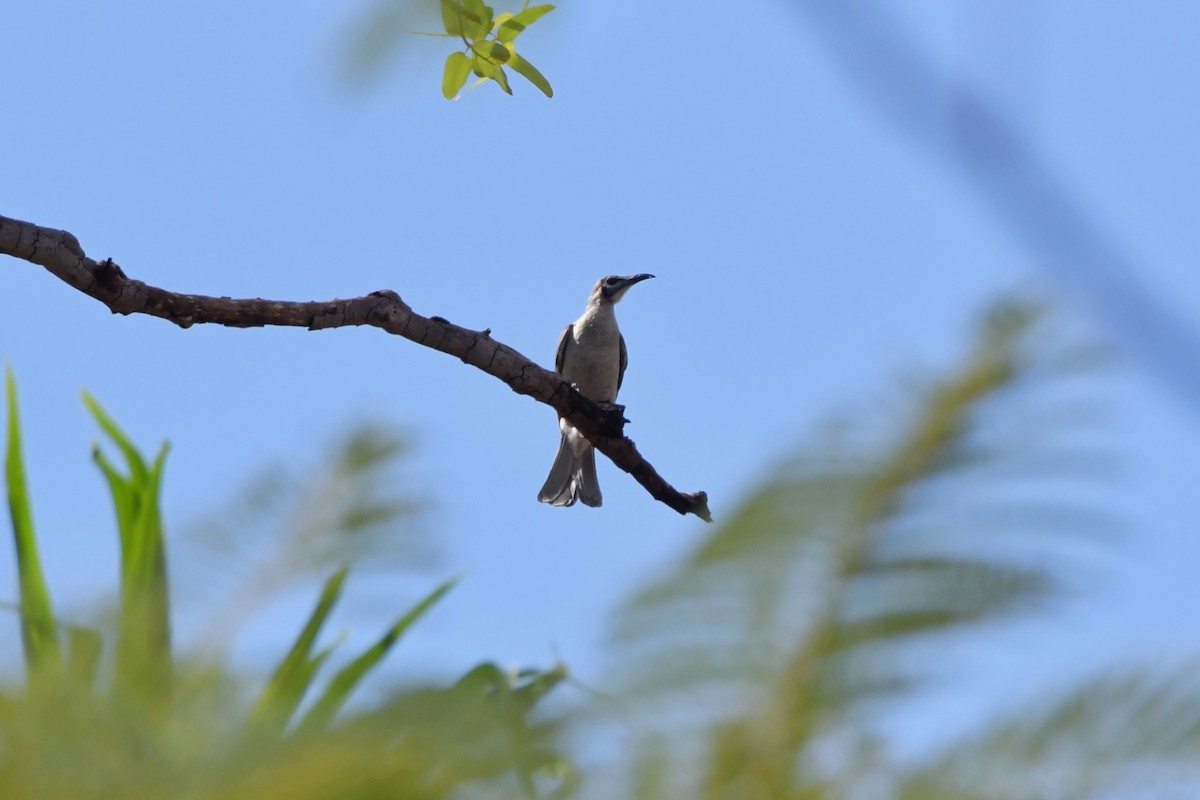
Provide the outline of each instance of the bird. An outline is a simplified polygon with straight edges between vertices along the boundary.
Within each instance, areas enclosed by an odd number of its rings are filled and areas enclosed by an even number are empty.
[[[642,273],[628,276],[611,275],[600,279],[593,287],[584,313],[565,329],[559,340],[555,363],[555,370],[589,400],[599,403],[614,403],[621,385],[627,365],[627,349],[617,323],[614,307],[631,287],[655,276]],[[538,495],[538,501],[561,507],[573,506],[577,500],[588,506],[600,507],[603,500],[597,477],[593,446],[579,431],[560,417],[559,422],[561,438],[557,454],[546,481]]]

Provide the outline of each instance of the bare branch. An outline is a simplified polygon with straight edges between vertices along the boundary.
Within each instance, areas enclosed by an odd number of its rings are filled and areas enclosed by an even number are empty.
[[[545,370],[515,350],[491,338],[489,330],[473,331],[453,324],[442,318],[417,315],[394,291],[382,290],[361,297],[321,302],[294,302],[178,294],[131,279],[110,259],[98,262],[87,257],[73,234],[0,216],[0,252],[41,266],[71,286],[121,314],[143,313],[169,320],[183,328],[205,323],[234,327],[291,326],[317,330],[347,326],[370,325],[456,357],[507,384],[512,390],[550,406],[580,431],[617,466],[630,474],[656,499],[682,514],[691,513],[711,522],[706,492],[681,493],[664,480],[637,450],[633,442],[623,434],[624,419],[621,406],[600,406],[580,394],[557,373]]]

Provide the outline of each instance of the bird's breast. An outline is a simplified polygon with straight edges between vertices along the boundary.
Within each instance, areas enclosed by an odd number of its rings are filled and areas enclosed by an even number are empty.
[[[620,347],[620,334],[614,320],[597,319],[585,317],[573,324],[570,335],[573,339],[566,356],[562,371],[563,377],[577,386],[580,392],[590,399],[599,402],[613,402],[616,398],[619,379]]]

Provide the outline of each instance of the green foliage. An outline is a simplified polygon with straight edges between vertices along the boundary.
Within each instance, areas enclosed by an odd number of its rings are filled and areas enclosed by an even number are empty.
[[[376,643],[339,671],[328,684],[300,724],[300,732],[310,732],[326,728],[367,673],[374,668],[407,630],[453,588],[458,580],[451,580],[440,585],[411,609],[403,614],[383,635]]]
[[[447,58],[443,75],[442,92],[447,100],[455,99],[472,72],[482,81],[492,80],[506,93],[513,94],[504,67],[508,66],[529,81],[548,97],[553,97],[553,90],[545,77],[516,51],[516,40],[529,26],[554,9],[553,5],[526,6],[516,14],[504,13],[497,16],[493,8],[478,0],[440,0],[442,22],[446,35],[461,38],[466,48],[461,52],[453,53]]]
[[[444,798],[468,789],[477,796],[563,797],[573,789],[575,773],[552,745],[554,727],[529,719],[538,701],[567,675],[562,668],[506,674],[490,663],[475,668],[451,688],[425,688],[396,692],[364,713],[342,714],[345,703],[403,635],[451,589],[455,581],[443,583],[399,617],[373,646],[367,647],[320,686],[316,679],[335,648],[317,644],[349,574],[342,568],[329,578],[309,619],[250,709],[239,683],[214,666],[172,657],[164,529],[158,501],[167,450],[150,462],[90,395],[83,398],[90,413],[123,458],[123,472],[97,447],[92,454],[112,494],[121,548],[121,602],[110,688],[97,684],[105,641],[99,632],[55,620],[40,568],[22,460],[15,380],[7,378],[8,430],[5,470],[20,576],[22,637],[30,678],[27,687],[0,693],[0,797],[9,798],[272,798]],[[396,441],[359,433],[335,457],[334,474],[369,481],[382,461],[397,452]],[[338,530],[362,530],[394,517],[399,508],[351,490],[349,505],[333,504]],[[69,646],[65,669],[58,669],[62,638]],[[298,714],[308,696],[315,697],[306,713]]]
[[[165,541],[159,502],[162,475],[168,448],[164,442],[152,464],[147,461],[128,438],[92,397],[85,393],[82,398],[90,413],[124,457],[128,474],[120,473],[97,444],[93,449],[93,458],[107,481],[116,515],[120,546],[121,605],[114,680],[118,690],[146,702],[158,702],[167,694],[171,680],[170,613],[167,585]]]
[[[442,76],[442,94],[448,100],[456,99],[472,73],[478,78],[471,88],[489,80],[509,94],[513,94],[508,73],[509,68],[530,82],[547,97],[553,97],[553,90],[547,78],[517,51],[517,40],[531,26],[556,7],[549,4],[530,6],[527,0],[516,13],[497,13],[495,8],[479,0],[372,0],[371,7],[350,38],[346,64],[352,77],[361,78],[379,74],[387,60],[403,51],[405,41],[414,36],[460,39],[464,48],[447,56]],[[427,28],[436,24],[435,19],[440,21],[443,32],[437,33],[411,30],[414,26]]]
[[[50,596],[41,567],[23,461],[16,385],[12,370],[8,368],[5,375],[6,400],[8,409],[7,440],[5,459],[5,479],[18,571],[22,639],[27,670],[32,680],[36,680],[44,668],[56,668],[59,664],[58,632],[55,624]]]
[[[1103,673],[1050,699],[1038,697],[920,763],[895,763],[878,728],[879,712],[921,702],[920,690],[947,668],[946,651],[1021,611],[1043,608],[1066,592],[1068,560],[1053,547],[1107,538],[1111,522],[1091,490],[1109,456],[1096,442],[1095,349],[1071,344],[1042,306],[1014,301],[989,314],[963,362],[904,396],[900,415],[877,403],[776,467],[716,529],[709,528],[684,557],[636,592],[620,610],[613,639],[620,662],[603,700],[579,710],[585,732],[618,706],[631,752],[617,777],[585,783],[561,749],[561,721],[546,721],[544,699],[568,678],[565,668],[514,671],[484,661],[451,684],[395,690],[363,709],[347,704],[402,636],[451,590],[446,581],[406,609],[377,639],[332,670],[338,640],[324,635],[349,582],[348,567],[329,575],[296,639],[257,693],[212,664],[171,655],[163,523],[157,502],[166,450],[149,462],[90,397],[87,406],[124,461],[120,472],[97,450],[96,458],[113,496],[122,548],[122,606],[114,656],[99,633],[55,619],[40,568],[21,451],[15,384],[9,376],[6,476],[20,582],[22,636],[30,678],[27,687],[0,692],[0,798],[150,798],[569,798],[599,786],[591,796],[773,800],[893,797],[908,800],[1089,799],[1160,788],[1190,795],[1200,788],[1200,689],[1193,664],[1172,672]],[[256,480],[214,539],[261,543],[254,520],[295,500],[294,535],[260,537],[283,542],[266,575],[309,573],[396,539],[373,534],[412,512],[412,501],[376,491],[389,482],[382,467],[403,445],[375,427],[354,432],[311,480]],[[223,549],[225,571],[250,555]]]
[[[466,81],[472,70],[472,58],[463,52],[454,51],[447,58],[443,78],[443,95],[448,99],[454,99]]]
[[[320,455],[304,465],[293,462],[270,464],[245,478],[232,502],[211,505],[174,540],[175,550],[187,569],[179,570],[174,591],[188,606],[187,611],[200,621],[198,644],[207,650],[224,651],[242,623],[262,604],[299,583],[326,576],[331,565],[355,565],[355,569],[425,571],[439,559],[435,540],[422,526],[423,501],[412,494],[410,477],[396,467],[408,450],[406,439],[388,426],[364,422],[339,437],[330,448],[309,448]]]
[[[1169,669],[1124,669],[1098,674],[1045,701],[1028,704],[998,720],[979,733],[957,742],[904,779],[897,796],[906,800],[933,798],[1084,798],[1130,796],[1195,796],[1200,789],[1200,683],[1195,662]]]
[[[529,716],[534,705],[568,676],[561,666],[548,671],[522,670],[513,674],[488,661],[474,668],[449,689],[414,694],[370,717],[411,730],[406,749],[413,760],[425,763],[426,772],[436,772],[427,765],[439,765],[450,773],[483,777],[516,767],[517,787],[500,797],[566,797],[572,795],[578,779],[573,767],[552,745],[557,729],[552,725],[530,723]],[[549,783],[550,789],[543,794],[537,786]]]
[[[676,726],[671,737],[641,751],[639,775],[653,776],[654,795],[717,798],[853,797],[851,787],[864,776],[860,756],[878,748],[869,720],[871,710],[910,696],[929,675],[929,648],[979,625],[1045,603],[1063,590],[1059,575],[1035,550],[1004,549],[1038,516],[1036,501],[1022,499],[1022,480],[996,480],[1005,465],[1018,475],[1036,474],[1057,447],[1071,449],[1074,441],[1066,425],[1052,437],[996,436],[1006,426],[1027,427],[1058,402],[1043,384],[1064,386],[1085,378],[1091,363],[1081,352],[1058,354],[1032,343],[1051,337],[1043,310],[1032,304],[999,306],[985,322],[970,356],[946,377],[923,387],[908,403],[911,409],[902,423],[873,430],[870,418],[779,466],[720,527],[703,538],[678,565],[634,595],[620,615],[614,635],[628,694],[640,712],[634,718],[690,720],[690,745]],[[1090,518],[1083,513],[1049,516],[1038,534],[1046,541],[1090,532],[1068,523]],[[1064,496],[1055,507],[1072,509]],[[989,512],[999,502],[1007,513]]]
[[[309,619],[287,654],[273,673],[251,715],[250,724],[258,730],[277,734],[283,731],[307,692],[317,671],[333,650],[327,647],[313,656],[313,649],[320,631],[340,596],[348,571],[344,568],[333,574],[327,582]]]

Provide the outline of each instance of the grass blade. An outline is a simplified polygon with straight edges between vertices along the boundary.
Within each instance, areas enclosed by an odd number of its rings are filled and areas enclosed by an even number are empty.
[[[310,656],[317,637],[329,614],[339,598],[349,569],[344,567],[333,574],[326,582],[318,601],[305,626],[285,657],[276,669],[251,713],[250,726],[259,732],[277,734],[282,732],[308,689],[317,669],[330,651],[324,651],[315,657]]]
[[[117,446],[121,451],[130,467],[133,479],[137,482],[143,480],[148,472],[148,468],[144,459],[131,441],[112,418],[99,404],[92,395],[85,391],[82,395],[82,399],[89,412],[97,422],[103,431]]]
[[[31,678],[44,667],[57,667],[60,659],[57,631],[53,616],[51,600],[40,562],[21,448],[19,411],[14,374],[10,367],[6,372],[6,396],[8,408],[7,441],[5,457],[5,479],[17,561],[21,611],[21,629],[25,660]]]
[[[84,403],[102,430],[123,454],[129,474],[124,476],[96,446],[93,451],[94,460],[106,479],[114,505],[121,548],[121,604],[119,637],[117,642],[115,680],[118,689],[133,697],[152,702],[164,696],[171,682],[170,622],[164,534],[159,498],[168,447],[165,443],[150,465],[115,422],[90,395],[84,392]]]
[[[366,674],[381,661],[390,649],[406,631],[459,582],[456,578],[443,583],[395,622],[380,640],[335,675],[320,697],[306,715],[300,726],[300,733],[309,733],[325,729]]]

